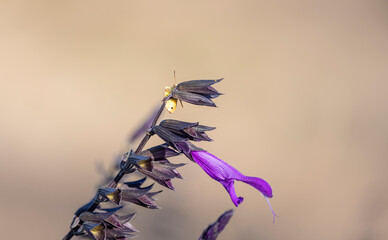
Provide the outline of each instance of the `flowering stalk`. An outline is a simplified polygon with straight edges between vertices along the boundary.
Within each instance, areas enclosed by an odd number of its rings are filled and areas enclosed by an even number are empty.
[[[68,240],[72,238],[77,232],[81,227],[85,220],[79,219],[79,215],[85,212],[92,212],[96,210],[102,202],[106,201],[102,195],[98,191],[96,195],[89,203],[84,206],[86,209],[81,208],[76,212],[71,225],[71,229],[65,236],[62,240]],[[126,174],[125,170],[121,169],[110,183],[108,184],[108,188],[115,188],[124,176]],[[169,99],[165,98],[162,104],[157,113],[154,117],[151,124],[151,129],[156,124],[162,113],[165,106],[165,102]],[[146,133],[143,139],[136,149],[135,154],[140,152],[144,147],[150,138],[150,134]],[[132,170],[132,167],[129,167],[128,173],[134,172],[136,170]],[[129,158],[129,153],[128,156]]]
[[[234,187],[234,180],[241,181],[250,185],[262,193],[267,200],[272,197],[272,190],[269,184],[263,179],[244,175],[229,164],[191,143],[201,141],[211,141],[206,132],[216,128],[201,125],[197,122],[192,123],[169,119],[164,120],[157,125],[158,120],[165,107],[171,113],[175,111],[178,100],[192,104],[212,107],[216,106],[212,99],[222,95],[212,85],[221,81],[222,79],[215,80],[195,80],[183,82],[166,89],[165,96],[159,109],[153,116],[152,120],[146,122],[143,126],[150,127],[134,152],[131,150],[123,154],[119,167],[119,171],[106,187],[100,187],[91,201],[76,211],[68,233],[62,240],[69,240],[75,235],[84,235],[92,239],[99,240],[110,239],[114,240],[131,238],[136,230],[129,222],[135,214],[123,216],[116,214],[122,207],[122,203],[127,202],[150,209],[159,209],[153,197],[162,191],[151,192],[153,185],[141,187],[147,177],[153,179],[157,183],[169,189],[174,189],[171,179],[183,177],[175,169],[186,164],[173,164],[167,159],[182,153],[192,161],[196,163],[212,178],[222,184],[229,194],[232,201],[236,207],[243,202],[243,198],[236,195]],[[232,216],[232,212],[226,212],[218,221],[208,228],[202,235],[203,239],[215,239]],[[146,177],[137,181],[120,183],[124,176],[136,171],[146,176]],[[142,151],[153,134],[158,135],[165,143]],[[114,208],[102,209],[101,204],[107,202],[119,206]],[[277,215],[272,211],[274,217]],[[135,133],[138,135],[140,131]]]

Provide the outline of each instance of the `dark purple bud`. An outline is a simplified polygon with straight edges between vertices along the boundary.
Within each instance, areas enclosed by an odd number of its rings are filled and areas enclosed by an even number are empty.
[[[112,227],[112,225],[107,225],[104,223],[96,224],[84,223],[83,227],[90,238],[97,240],[115,240],[119,239],[123,240],[134,236],[136,235],[131,234],[133,231],[129,229],[125,229]]]
[[[149,177],[154,180],[158,183],[170,189],[174,190],[174,188],[172,184],[171,179],[176,178],[182,178],[180,174],[176,171],[176,168],[183,166],[185,164],[174,164],[170,163],[166,160],[164,161],[156,161],[153,163],[153,167],[152,171],[142,168],[141,168],[136,169],[141,173]]]
[[[137,198],[126,197],[125,201],[131,202],[135,204],[146,208],[153,209],[159,209],[159,206],[154,202],[156,201],[149,196],[153,194],[152,193],[148,193],[145,195],[143,195]]]
[[[106,199],[118,205],[119,205],[121,200],[120,191],[119,189],[104,187],[103,187],[98,190],[100,195],[104,196]]]
[[[199,141],[211,141],[211,140],[204,131],[209,131],[215,129],[215,128],[202,125],[198,125],[198,123],[193,123],[185,122],[171,119],[167,119],[162,121],[159,125],[153,128],[153,132],[157,134],[158,136],[171,145],[173,145],[173,143],[182,142],[186,140]]]
[[[153,185],[151,185],[145,188],[127,188],[121,189],[121,197],[123,201],[131,202],[138,205],[148,208],[154,209],[159,208],[156,204],[152,198],[153,194],[149,192],[152,189]]]
[[[172,184],[172,183],[171,179],[163,179],[159,177],[157,173],[155,173],[148,171],[144,169],[138,168],[137,170],[141,173],[147,176],[155,181],[161,185],[170,189],[173,190],[175,189]]]
[[[187,128],[191,128],[194,127],[198,125],[198,122],[194,123],[187,122],[171,119],[164,119],[166,120],[161,121],[159,125],[170,130],[182,130]]]
[[[177,90],[191,92],[205,94],[219,94],[219,92],[210,85],[212,85],[219,82],[223,80],[223,78],[219,79],[213,80],[192,80],[183,82],[178,84],[176,87]]]
[[[126,200],[128,198],[136,198],[142,195],[144,195],[149,192],[152,188],[154,184],[152,184],[148,186],[143,188],[137,188],[131,187],[119,189],[121,190],[121,196],[123,200]]]
[[[131,213],[133,214],[124,215],[124,216],[113,215],[108,218],[104,220],[106,224],[108,224],[115,228],[118,228],[127,232],[138,232],[138,230],[131,224],[129,222],[135,215],[135,213]]]
[[[149,159],[150,158],[142,155],[138,155],[133,153],[131,153],[128,159],[129,162],[135,164],[140,161],[144,161]]]
[[[221,81],[223,79],[217,79],[215,80],[194,80],[183,82],[179,84],[175,88],[172,93],[172,98],[181,100],[192,104],[216,107],[215,103],[211,99],[215,98],[221,95],[218,91],[211,86],[216,83]]]
[[[152,171],[154,167],[154,164],[152,160],[150,159],[146,161],[139,162],[137,167],[140,168],[144,169],[148,171]]]
[[[139,197],[138,200],[143,204],[139,204],[141,205],[148,208],[153,209],[159,209],[159,205],[158,207],[155,202],[158,199],[155,199],[152,197],[162,192],[162,190],[159,191],[155,192],[150,192],[145,195]]]
[[[166,179],[161,178],[158,174],[141,168],[136,169],[141,173],[149,177],[161,185],[170,189],[174,190],[174,188],[172,184],[171,179],[168,178]]]
[[[124,154],[123,155],[122,160],[120,164],[120,168],[125,171],[127,170],[130,171],[133,165],[136,166],[138,166],[138,164],[140,161],[144,161],[151,160],[149,157],[141,155],[138,155],[134,153],[131,151],[128,156],[128,152]]]
[[[195,105],[201,105],[205,106],[216,107],[215,103],[207,96],[206,96],[199,94],[193,93],[176,90],[172,93],[172,97]]]
[[[104,220],[108,218],[114,214],[123,207],[119,207],[117,208],[111,209],[107,209],[107,211],[103,212],[84,212],[79,216],[80,220],[85,221],[96,223],[100,223]]]
[[[186,134],[190,136],[190,140],[195,141],[212,141],[212,139],[210,139],[204,131],[198,131],[203,127],[207,127],[205,126],[199,125],[197,129],[197,127],[189,128],[183,130]],[[209,126],[208,128],[210,128]]]
[[[176,178],[182,178],[182,177],[175,169],[182,166],[187,165],[183,163],[178,164],[166,163],[160,163],[158,162],[154,164],[154,168],[152,172],[158,179],[164,180]]]
[[[213,223],[207,227],[202,234],[199,239],[200,240],[216,240],[216,239],[218,236],[223,230],[233,215],[233,210],[228,210],[219,217],[216,222]]]
[[[97,224],[84,223],[83,226],[86,231],[90,237],[91,237],[96,240],[104,240],[106,239],[106,235],[105,230],[106,228],[104,224],[103,223]]]
[[[158,135],[161,139],[168,143],[181,142],[187,140],[187,138],[180,137],[180,136],[172,132],[166,128],[159,126],[154,126],[152,130],[153,132],[154,133]]]
[[[172,132],[184,138],[189,138],[190,140],[199,141],[205,140],[206,141],[211,141],[211,139],[206,135],[205,131],[210,131],[215,129],[215,127],[210,127],[202,125],[199,125],[198,122],[194,123],[185,122],[177,120],[169,119],[167,119],[162,121],[159,125],[160,126],[166,128]]]
[[[168,144],[161,144],[163,145],[159,145],[146,150],[138,154],[141,155],[146,156],[151,158],[152,160],[157,161],[161,160],[165,160],[170,157],[173,157],[179,155],[179,153],[174,150],[170,148]]]

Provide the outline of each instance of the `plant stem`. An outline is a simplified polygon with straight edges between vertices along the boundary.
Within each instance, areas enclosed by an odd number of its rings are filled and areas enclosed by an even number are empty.
[[[147,132],[146,134],[140,143],[138,147],[135,152],[135,154],[136,154],[140,153],[150,138],[152,136]],[[155,116],[155,117],[150,127],[151,128],[155,126],[157,121],[161,115],[161,114],[163,111],[165,105],[165,101],[164,100],[162,105]]]
[[[70,229],[70,230],[65,236],[62,240],[70,240],[80,228],[84,222],[84,221],[80,220],[79,221],[76,226]],[[121,169],[117,174],[115,177],[108,185],[109,188],[115,188],[124,176],[125,172]],[[165,104],[168,99],[169,98],[164,98],[160,108],[154,118],[151,124],[150,129],[152,129],[156,124],[162,113],[165,106]],[[95,200],[94,203],[84,212],[93,212],[101,203],[105,201],[105,199],[97,193],[98,195]],[[150,139],[151,135],[147,132],[143,139],[140,143],[135,152],[135,154],[137,154],[141,152],[148,141]],[[74,218],[78,217],[79,216],[74,216]]]

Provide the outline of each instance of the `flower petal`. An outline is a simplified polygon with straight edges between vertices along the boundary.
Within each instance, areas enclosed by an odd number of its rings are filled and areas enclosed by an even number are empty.
[[[234,176],[238,176],[241,174],[236,169],[229,165],[225,162],[213,155],[205,151],[192,151],[191,154],[195,162],[212,178],[218,181],[221,181],[229,179],[233,179]]]
[[[236,207],[243,202],[244,198],[242,197],[237,197],[234,186],[234,180],[230,180],[226,181],[220,181],[220,182],[228,192],[230,196],[232,201],[235,205]]]
[[[201,105],[213,107],[216,107],[215,103],[210,99],[207,97],[203,95],[194,93],[176,90],[175,90],[172,95],[173,98],[177,99],[196,105]]]
[[[253,187],[260,191],[265,197],[272,198],[273,196],[272,194],[272,190],[270,186],[266,181],[262,179],[257,177],[253,177],[241,175],[243,176],[238,179],[237,177],[236,180],[241,181],[248,184]]]

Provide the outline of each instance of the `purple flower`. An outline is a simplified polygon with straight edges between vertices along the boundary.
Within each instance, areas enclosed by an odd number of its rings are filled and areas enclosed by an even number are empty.
[[[274,220],[276,215],[273,210],[269,202],[268,198],[272,198],[272,190],[270,185],[264,180],[256,177],[246,176],[241,173],[236,169],[227,163],[213,155],[205,151],[191,151],[191,155],[193,160],[212,178],[217,181],[221,183],[228,192],[232,200],[236,207],[243,202],[243,197],[237,197],[234,186],[234,180],[241,181],[250,185],[258,190],[263,194],[267,201],[270,207],[274,217]]]

